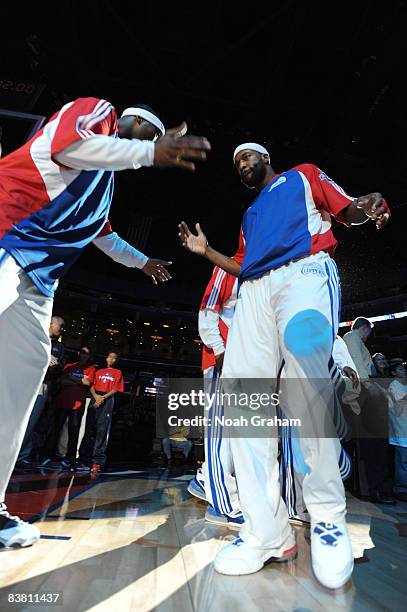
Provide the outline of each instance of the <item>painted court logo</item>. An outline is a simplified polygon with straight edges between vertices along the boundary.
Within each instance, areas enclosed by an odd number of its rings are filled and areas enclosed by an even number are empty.
[[[310,263],[308,264],[304,264],[301,269],[301,273],[304,275],[314,274],[319,276],[324,277],[325,273],[323,268],[320,264],[316,263]]]

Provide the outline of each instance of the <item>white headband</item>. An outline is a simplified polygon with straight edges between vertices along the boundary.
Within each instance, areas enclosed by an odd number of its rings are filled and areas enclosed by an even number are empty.
[[[247,142],[240,145],[235,149],[233,156],[233,160],[234,162],[237,155],[237,154],[243,150],[247,149],[256,151],[260,153],[269,155],[269,152],[262,145],[255,143],[251,142]]]
[[[144,119],[156,127],[161,133],[163,136],[165,133],[165,128],[163,124],[158,117],[154,114],[145,109],[140,108],[136,107],[129,107],[124,110],[121,117],[130,116],[136,116],[140,117]]]

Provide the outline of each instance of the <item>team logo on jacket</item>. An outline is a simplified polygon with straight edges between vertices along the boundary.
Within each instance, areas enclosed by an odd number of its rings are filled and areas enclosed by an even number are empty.
[[[334,185],[336,185],[336,182],[323,172],[321,171],[319,175],[319,179],[322,181],[325,180],[330,183]]]
[[[310,263],[308,264],[304,264],[301,269],[301,273],[304,275],[308,275],[310,274],[317,275],[322,277],[326,276],[323,268],[320,264],[316,263]]]
[[[283,183],[285,183],[287,179],[286,178],[285,176],[281,176],[276,182],[272,184],[268,190],[268,192],[269,192],[275,188]]]

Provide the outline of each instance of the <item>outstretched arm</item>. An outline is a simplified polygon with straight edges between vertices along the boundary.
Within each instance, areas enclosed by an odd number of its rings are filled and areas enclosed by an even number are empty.
[[[179,136],[187,127],[184,122],[181,126],[172,129],[155,143],[148,141],[133,139],[114,138],[106,135],[93,134],[85,139],[79,140],[57,152],[53,153],[53,160],[65,167],[78,170],[107,170],[114,171],[140,168],[140,166],[173,167],[194,171],[195,167],[194,161],[202,161],[206,159],[206,153],[211,149],[210,144],[206,138],[197,136]]]
[[[210,246],[204,233],[203,233],[199,223],[195,225],[197,233],[195,236],[191,231],[185,222],[181,222],[178,226],[180,240],[183,247],[190,252],[207,258],[210,262],[226,271],[234,276],[238,276],[240,271],[241,266],[233,259],[217,251]]]
[[[116,232],[110,231],[109,233],[99,236],[93,240],[93,244],[101,250],[112,259],[117,262],[128,267],[136,267],[149,276],[154,284],[165,282],[173,278],[165,268],[173,263],[159,259],[153,259],[148,257],[133,247],[119,236]],[[107,221],[107,226],[111,229],[110,225]]]

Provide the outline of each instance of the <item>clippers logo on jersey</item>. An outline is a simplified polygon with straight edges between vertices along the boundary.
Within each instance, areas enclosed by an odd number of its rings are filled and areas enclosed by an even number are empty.
[[[254,202],[244,215],[242,227],[245,243],[245,256],[240,274],[241,281],[256,279],[271,269],[276,269],[292,261],[323,251],[332,254],[337,243],[331,230],[331,216],[345,223],[342,212],[354,200],[314,165],[310,164],[302,164],[273,179],[258,195]],[[303,273],[318,273],[308,270]]]
[[[326,275],[325,274],[324,270],[320,264],[316,263],[317,264],[307,264],[303,265],[301,269],[301,273],[304,275],[314,274],[322,277]]]
[[[55,155],[76,142],[98,135],[118,137],[117,113],[109,102],[95,98],[81,98],[65,105],[30,141],[14,152],[0,160],[0,246],[8,252],[26,272],[37,287],[44,295],[52,297],[57,282],[75,261],[85,246],[100,234],[107,218],[113,193],[113,173],[109,171],[95,171],[75,170],[59,165],[55,159]]]

